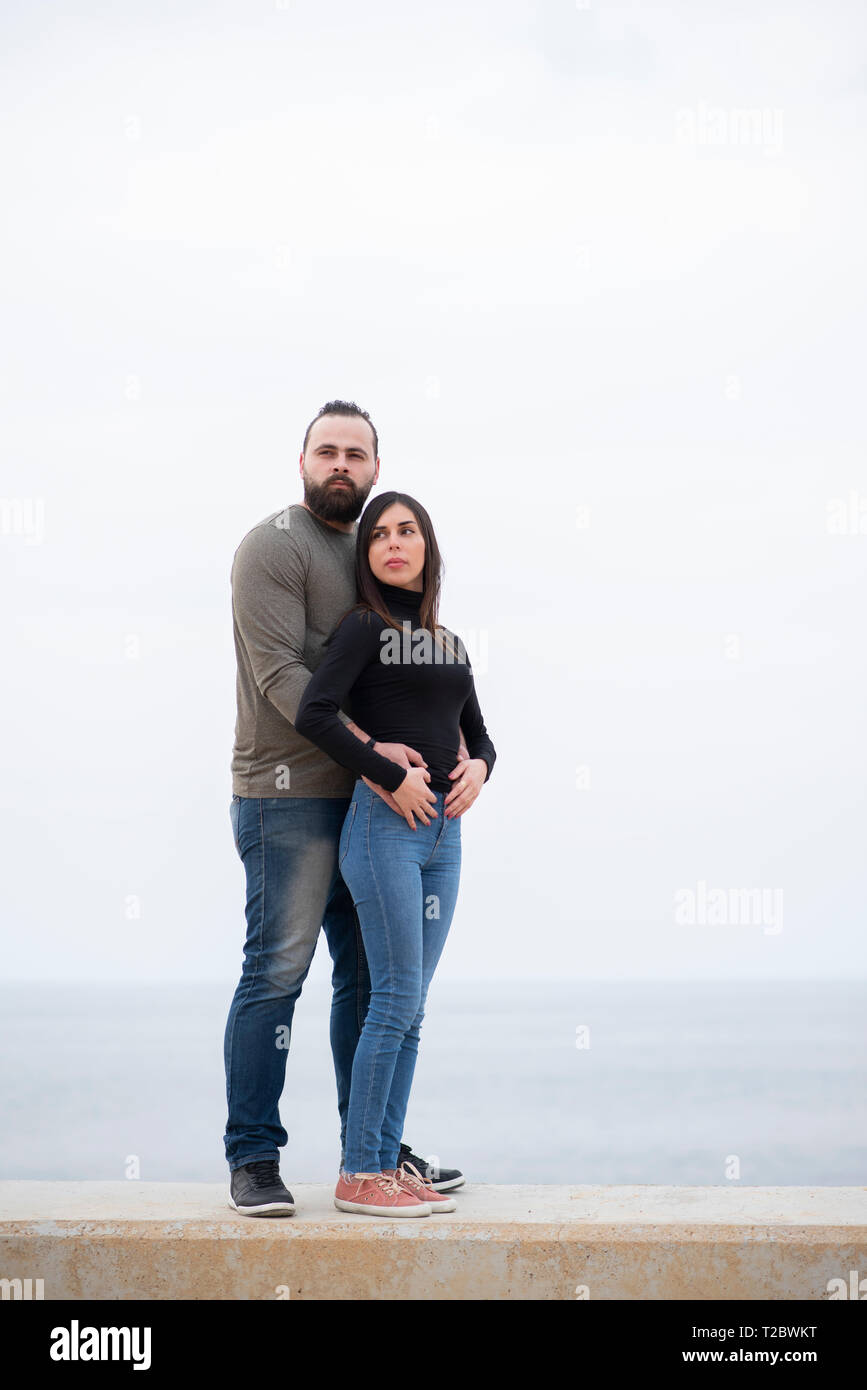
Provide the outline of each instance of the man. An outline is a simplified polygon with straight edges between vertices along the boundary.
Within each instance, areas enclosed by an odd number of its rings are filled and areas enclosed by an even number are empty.
[[[236,551],[231,573],[238,705],[233,756],[231,818],[236,847],[245,867],[247,932],[243,969],[228,1016],[224,1045],[228,1110],[225,1149],[231,1175],[229,1205],[250,1216],[290,1216],[296,1207],[280,1176],[278,1149],[288,1142],[278,1114],[294,1007],[308,972],[322,925],[333,962],[330,1036],[336,1077],[343,1153],[353,1058],[369,1003],[370,981],[353,901],[337,867],[338,840],[356,777],[298,734],[293,725],[302,694],[340,617],[355,604],[355,524],[379,475],[378,436],[368,415],[353,402],[327,402],[306,431],[299,463],[305,500],[265,518],[246,535]],[[421,755],[408,745],[374,742],[374,750],[406,767],[425,764]],[[436,1169],[425,1173],[439,1191],[460,1186],[465,1180],[458,1170]],[[424,1171],[427,1165],[404,1144],[399,1158]],[[339,717],[365,743],[370,737],[342,710]],[[400,815],[391,794],[367,782]],[[456,789],[446,799],[463,809]],[[462,740],[459,761],[469,756]]]

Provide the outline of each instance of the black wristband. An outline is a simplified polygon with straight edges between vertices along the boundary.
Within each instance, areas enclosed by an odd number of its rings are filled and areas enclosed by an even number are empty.
[[[375,737],[370,737],[367,741],[364,746],[367,748],[373,748],[376,741]]]

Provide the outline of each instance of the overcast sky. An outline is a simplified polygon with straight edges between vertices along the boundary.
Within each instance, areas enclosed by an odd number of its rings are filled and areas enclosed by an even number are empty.
[[[11,978],[238,978],[244,932],[242,874],[227,815],[235,708],[229,574],[234,549],[255,521],[302,496],[296,465],[305,427],[328,398],[351,397],[371,413],[380,435],[381,487],[408,490],[429,509],[447,565],[441,619],[466,639],[498,765],[463,825],[462,894],[439,974],[455,977],[812,977],[865,975],[867,460],[864,415],[866,14],[861,3],[675,3],[275,3],[24,4],[16,0],[2,17],[2,502],[4,967]]]

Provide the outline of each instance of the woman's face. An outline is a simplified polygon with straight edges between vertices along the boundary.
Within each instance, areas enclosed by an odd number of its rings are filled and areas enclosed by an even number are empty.
[[[403,504],[395,502],[381,514],[371,534],[368,556],[371,569],[376,579],[382,582],[420,592],[423,587],[422,577],[425,554],[425,544],[415,515]]]

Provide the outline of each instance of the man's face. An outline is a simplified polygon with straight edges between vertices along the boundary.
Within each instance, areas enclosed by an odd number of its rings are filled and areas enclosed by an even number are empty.
[[[354,416],[327,415],[317,420],[310,431],[306,452],[301,457],[301,474],[304,484],[304,499],[309,509],[325,521],[351,522],[358,519],[379,472],[379,460],[374,458],[372,429],[365,419]]]

